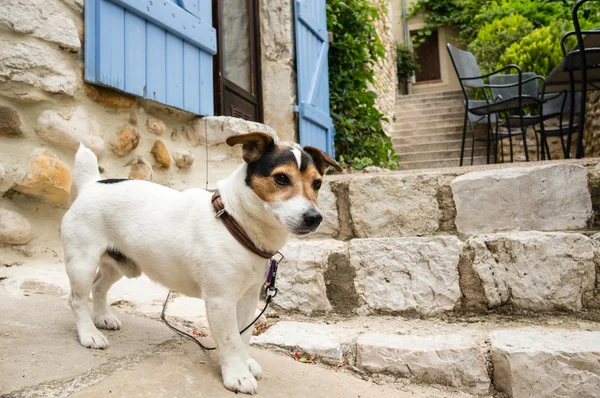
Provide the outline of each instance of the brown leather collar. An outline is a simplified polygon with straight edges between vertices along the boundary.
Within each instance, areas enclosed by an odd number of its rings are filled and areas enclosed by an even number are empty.
[[[268,259],[272,258],[278,252],[271,252],[262,250],[257,247],[248,236],[239,224],[226,212],[225,207],[220,194],[218,190],[216,190],[213,195],[211,200],[216,213],[216,217],[221,219],[226,227],[236,240],[246,248],[261,257]]]

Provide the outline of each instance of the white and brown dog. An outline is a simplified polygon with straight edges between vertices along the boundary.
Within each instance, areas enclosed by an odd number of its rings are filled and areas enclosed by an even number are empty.
[[[69,301],[74,314],[80,343],[85,347],[101,349],[109,346],[106,337],[98,329],[120,329],[121,323],[108,307],[107,293],[111,286],[123,276],[131,278],[145,274],[153,280],[176,292],[205,300],[210,328],[218,349],[224,386],[234,392],[257,393],[257,379],[261,379],[262,371],[258,363],[249,356],[248,347],[253,328],[240,335],[239,331],[253,320],[265,275],[265,260],[239,243],[215,214],[210,192],[200,189],[192,189],[181,192],[150,182],[134,180],[100,180],[97,159],[90,150],[81,145],[75,157],[74,177],[79,195],[63,219],[61,229],[66,268],[72,290]],[[244,163],[227,179],[219,182],[218,186],[226,211],[243,229],[257,248],[274,253],[283,247],[291,234],[307,234],[317,229],[322,219],[316,202],[323,175],[329,166],[341,169],[334,159],[319,150],[309,147],[302,149],[279,145],[267,134],[252,133],[228,138],[228,145],[242,144]],[[87,301],[92,290],[94,315],[89,312]]]

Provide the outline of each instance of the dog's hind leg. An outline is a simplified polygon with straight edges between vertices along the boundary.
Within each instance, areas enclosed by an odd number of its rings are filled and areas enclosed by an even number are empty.
[[[224,386],[231,391],[252,394],[257,393],[258,386],[255,378],[250,372],[247,363],[247,348],[239,333],[238,324],[236,317],[237,303],[233,297],[222,296],[217,298],[206,298],[206,304],[207,312],[210,328],[218,349]]]
[[[92,250],[87,251],[76,250],[76,253],[65,251],[65,259],[66,271],[70,281],[71,289],[71,294],[69,298],[69,303],[74,314],[80,343],[86,347],[100,349],[108,347],[108,341],[104,335],[97,329],[92,320],[89,310],[88,300],[94,279],[95,274],[100,261],[100,254],[94,255]]]
[[[238,301],[237,308],[238,327],[241,330],[246,327],[255,319],[261,285],[252,288]],[[246,348],[246,358],[245,360],[252,375],[258,380],[262,379],[263,374],[261,366],[250,356],[248,351]],[[242,339],[247,348],[248,348],[254,327],[253,325],[242,334]]]
[[[92,291],[94,312],[94,324],[101,329],[117,330],[121,328],[121,322],[110,309],[108,305],[107,296],[108,291],[112,285],[118,281],[123,275],[118,268],[118,264],[112,264],[116,261],[104,254],[101,259],[99,268],[93,283]]]

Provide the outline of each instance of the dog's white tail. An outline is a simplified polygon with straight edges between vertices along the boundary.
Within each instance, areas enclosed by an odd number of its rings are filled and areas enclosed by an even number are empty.
[[[75,183],[79,192],[82,192],[85,187],[99,180],[100,180],[97,157],[91,150],[87,148],[81,143],[75,156],[74,173],[74,177]]]

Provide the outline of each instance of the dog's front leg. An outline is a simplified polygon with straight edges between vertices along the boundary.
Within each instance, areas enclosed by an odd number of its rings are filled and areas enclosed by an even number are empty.
[[[248,356],[247,352],[247,348],[239,333],[237,317],[237,303],[234,298],[227,297],[223,298],[212,298],[206,300],[207,314],[211,331],[216,343],[220,361],[224,386],[231,391],[252,394],[257,393],[258,386],[255,377],[250,373],[247,361]]]
[[[245,296],[240,299],[237,306],[237,310],[238,326],[240,330],[246,327],[255,319],[260,290],[262,284],[259,284],[248,291]],[[254,377],[259,381],[262,377],[262,371],[261,367],[254,359],[250,357],[248,350],[245,350],[246,356],[246,362],[250,371]],[[242,339],[247,349],[249,345],[253,330],[254,330],[254,324],[242,334]]]

